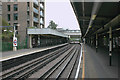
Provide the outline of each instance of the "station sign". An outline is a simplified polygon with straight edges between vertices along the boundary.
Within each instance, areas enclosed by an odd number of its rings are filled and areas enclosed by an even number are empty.
[[[13,39],[13,46],[16,47],[17,45],[17,38],[15,36]]]

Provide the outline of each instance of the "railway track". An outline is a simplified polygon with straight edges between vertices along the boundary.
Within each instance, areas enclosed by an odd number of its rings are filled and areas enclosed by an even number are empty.
[[[9,69],[2,72],[2,75],[0,75],[0,78],[1,76],[3,80],[23,80],[33,78],[37,80],[38,79],[46,79],[53,78],[57,79],[64,78],[71,78],[72,72],[74,71],[75,67],[75,66],[77,63],[78,56],[79,52],[80,45],[68,45],[55,51],[40,57],[32,60],[28,62],[22,64]]]

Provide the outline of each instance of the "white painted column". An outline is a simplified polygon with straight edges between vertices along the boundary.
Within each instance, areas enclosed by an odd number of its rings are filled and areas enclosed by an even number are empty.
[[[30,39],[29,44],[30,48],[32,48],[32,35],[29,36]]]
[[[109,60],[110,58],[109,64],[111,67],[112,63],[112,27],[110,27],[109,30],[109,58],[110,56]]]

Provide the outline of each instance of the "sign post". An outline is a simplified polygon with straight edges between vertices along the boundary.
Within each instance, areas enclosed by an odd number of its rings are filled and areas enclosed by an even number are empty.
[[[15,27],[14,25],[14,30],[13,43],[13,51],[17,51],[17,38],[15,37],[16,29],[15,31]]]
[[[16,32],[15,26],[14,24],[14,30],[13,43],[13,51],[17,51],[17,37],[15,36]],[[17,26],[20,26],[20,24],[15,25]]]

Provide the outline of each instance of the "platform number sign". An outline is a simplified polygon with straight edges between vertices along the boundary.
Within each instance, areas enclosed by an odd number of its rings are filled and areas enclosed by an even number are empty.
[[[17,38],[15,36],[13,39],[13,45],[14,47],[17,46]]]

